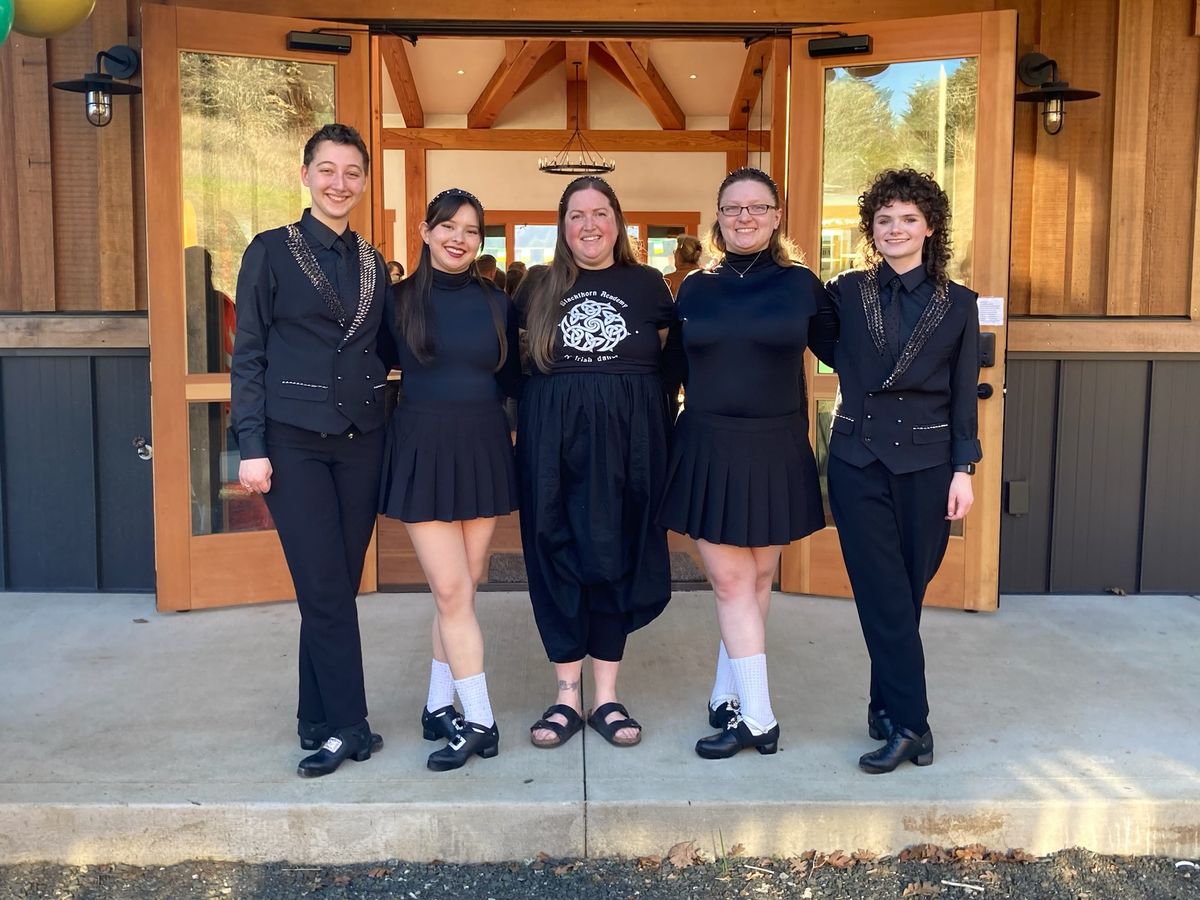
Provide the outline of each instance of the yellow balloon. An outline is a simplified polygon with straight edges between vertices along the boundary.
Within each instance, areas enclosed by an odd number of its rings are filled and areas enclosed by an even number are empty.
[[[95,0],[15,0],[13,30],[27,36],[39,38],[51,38],[62,34],[86,20],[91,14],[95,5]]]

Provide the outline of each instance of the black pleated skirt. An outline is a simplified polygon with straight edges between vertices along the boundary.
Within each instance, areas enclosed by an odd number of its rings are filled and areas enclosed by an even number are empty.
[[[396,408],[390,420],[380,493],[380,512],[405,522],[458,521],[506,515],[518,507],[518,496],[513,447],[505,411],[499,402],[467,404],[440,403],[436,404],[406,401]]]
[[[676,424],[664,496],[657,520],[667,528],[711,543],[748,547],[785,545],[824,527],[825,522],[815,459],[808,441],[806,416],[802,413],[770,418],[740,418],[684,410]]]
[[[527,382],[519,409],[517,452],[521,497],[521,533],[531,597],[536,610],[554,606],[561,615],[571,617],[588,612],[580,605],[589,605],[601,612],[620,614],[627,634],[653,620],[668,605],[671,589],[666,531],[654,522],[667,464],[669,425],[666,397],[659,374],[564,373],[534,376]]]

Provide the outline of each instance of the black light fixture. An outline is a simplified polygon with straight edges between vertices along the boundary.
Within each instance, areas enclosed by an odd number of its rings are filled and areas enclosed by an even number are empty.
[[[127,45],[116,45],[105,51],[98,51],[96,58],[96,71],[85,75],[82,79],[52,83],[55,89],[85,94],[85,111],[87,119],[93,126],[100,127],[108,125],[112,120],[113,95],[132,95],[141,93],[141,88],[135,85],[120,83],[114,79],[130,79],[138,70],[141,61],[137,50]]]
[[[575,105],[575,127],[566,144],[555,156],[540,158],[538,162],[538,168],[542,173],[573,176],[586,175],[604,175],[616,169],[616,160],[602,157],[584,138],[580,129],[578,88],[576,88],[574,101]],[[575,61],[575,85],[579,84],[579,73],[581,62]],[[572,147],[575,147],[575,161],[571,160]]]
[[[1063,126],[1065,115],[1065,102],[1090,99],[1100,96],[1099,92],[1073,88],[1065,80],[1059,81],[1057,61],[1037,52],[1031,52],[1024,55],[1018,63],[1018,76],[1025,85],[1037,86],[1037,90],[1016,94],[1015,101],[1043,103],[1041,114],[1044,131],[1052,135],[1059,133]]]

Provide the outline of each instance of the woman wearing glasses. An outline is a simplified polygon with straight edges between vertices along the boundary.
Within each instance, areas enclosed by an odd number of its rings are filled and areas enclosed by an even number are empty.
[[[688,277],[678,290],[676,327],[671,344],[672,363],[684,367],[688,403],[677,424],[659,523],[694,538],[713,586],[721,635],[716,676],[708,708],[709,725],[720,731],[697,742],[696,753],[705,758],[726,758],[751,745],[764,755],[776,752],[780,730],[770,703],[765,652],[765,628],[773,579],[783,546],[822,528],[824,517],[815,462],[809,443],[803,355],[807,345],[823,360],[830,361],[837,337],[837,319],[817,276],[799,261],[799,252],[781,230],[781,196],[771,177],[756,168],[742,168],[728,174],[718,192],[718,218],[708,237],[717,266]]]

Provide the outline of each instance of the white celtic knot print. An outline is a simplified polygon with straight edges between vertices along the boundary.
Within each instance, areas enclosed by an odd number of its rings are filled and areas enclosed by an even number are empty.
[[[574,306],[561,321],[559,326],[565,347],[586,352],[607,352],[613,349],[630,334],[623,317],[611,303],[588,299]]]

